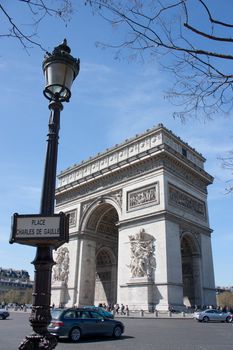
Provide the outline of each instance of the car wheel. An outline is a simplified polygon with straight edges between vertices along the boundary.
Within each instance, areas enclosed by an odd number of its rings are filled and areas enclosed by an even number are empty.
[[[227,316],[226,321],[228,323],[230,323],[232,320],[230,316]]]
[[[116,326],[113,331],[113,337],[116,338],[120,338],[122,334],[122,328],[120,326]]]
[[[209,318],[206,316],[203,317],[203,322],[209,322]]]
[[[4,319],[3,315],[0,315],[0,319]]]
[[[75,327],[77,328],[73,328],[70,332],[69,337],[72,342],[78,342],[81,336],[81,332],[79,328]]]

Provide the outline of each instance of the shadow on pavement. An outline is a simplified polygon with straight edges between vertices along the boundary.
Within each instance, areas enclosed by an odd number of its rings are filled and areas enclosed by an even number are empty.
[[[128,339],[135,338],[132,336],[121,336],[121,338],[117,339],[109,337],[96,337],[92,336],[94,337],[90,337],[86,338],[84,336],[82,339],[77,342],[77,344],[80,343],[86,343],[99,342],[116,341],[122,341]],[[69,343],[74,344],[74,342],[73,342],[68,339],[59,339],[58,342],[61,343]]]

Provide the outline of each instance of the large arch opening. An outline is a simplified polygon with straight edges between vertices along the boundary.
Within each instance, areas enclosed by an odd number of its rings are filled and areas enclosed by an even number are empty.
[[[181,249],[182,267],[183,289],[183,302],[186,307],[193,307],[200,304],[201,296],[201,287],[200,278],[201,278],[199,262],[200,256],[198,248],[192,236],[188,234],[184,234],[181,240]]]
[[[116,303],[117,277],[117,266],[113,252],[107,247],[102,247],[100,251],[97,253],[96,260],[96,270],[95,293],[95,302],[94,300],[95,305],[99,305],[100,303],[108,305],[113,304],[111,303]]]
[[[86,231],[92,232],[95,236],[96,241],[95,260],[95,264],[93,264],[94,274],[95,278],[93,296],[93,302],[96,306],[101,303],[107,305],[117,303],[117,273],[118,251],[118,231],[117,224],[119,220],[117,210],[110,203],[100,203],[92,212],[90,215],[86,225]]]

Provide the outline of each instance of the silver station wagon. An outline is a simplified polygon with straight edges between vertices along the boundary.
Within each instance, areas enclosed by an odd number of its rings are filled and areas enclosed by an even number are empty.
[[[195,312],[193,316],[195,319],[201,322],[207,322],[211,321],[218,322],[231,322],[232,320],[231,313],[229,312],[224,312],[220,310],[212,309],[205,309],[207,310],[199,311]]]

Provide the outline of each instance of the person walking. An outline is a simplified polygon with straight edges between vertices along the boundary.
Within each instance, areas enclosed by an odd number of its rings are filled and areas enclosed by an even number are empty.
[[[124,304],[121,304],[120,311],[121,311],[121,315],[125,315],[125,310],[124,312],[125,307]]]
[[[119,311],[119,304],[118,303],[114,305],[116,306],[114,308],[117,315],[118,315]]]

